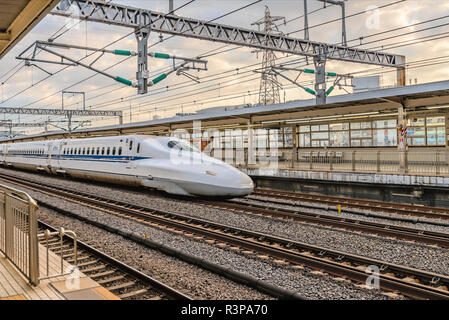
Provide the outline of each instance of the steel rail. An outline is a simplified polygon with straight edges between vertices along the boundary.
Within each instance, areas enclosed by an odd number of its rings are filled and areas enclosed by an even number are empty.
[[[263,189],[255,189],[252,195],[270,197],[281,199],[296,201],[306,201],[314,203],[321,203],[334,206],[341,205],[347,208],[354,208],[385,213],[390,213],[403,215],[423,217],[436,219],[449,220],[449,210],[444,208],[421,206],[378,201],[374,200],[356,199],[322,195],[318,195],[295,192]]]
[[[185,294],[157,280],[150,276],[143,273],[95,248],[77,239],[77,247],[89,255],[89,257],[96,258],[117,270],[125,275],[125,277],[130,277],[139,281],[138,285],[142,283],[149,286],[147,291],[153,290],[164,297],[174,300],[193,300],[192,298]],[[39,226],[45,229],[48,229],[52,231],[57,231],[57,229],[50,225],[42,221],[38,221]],[[68,243],[73,244],[73,238],[69,235],[64,235],[63,240],[69,240]],[[143,292],[135,296],[137,296],[146,294]]]
[[[449,248],[449,234],[447,233],[429,231],[421,229],[410,228],[401,226],[367,221],[331,215],[322,214],[283,208],[278,208],[270,207],[266,205],[250,203],[245,203],[240,200],[234,200],[226,202],[222,201],[198,200],[197,203],[225,209],[236,210],[247,213],[296,221],[310,223],[339,228],[352,231],[358,231],[370,234],[382,235],[399,239],[414,241],[432,245],[437,245],[445,248]]]
[[[367,266],[376,265],[382,271],[379,275],[380,288],[390,291],[398,291],[407,296],[419,299],[449,299],[449,277],[442,275],[398,265],[375,259],[355,255],[348,253],[299,242],[266,234],[247,230],[175,213],[140,206],[107,198],[80,192],[57,186],[49,187],[48,185],[12,178],[11,180],[36,190],[74,202],[119,216],[132,219],[140,223],[155,226],[162,225],[167,230],[173,229],[219,241],[234,246],[263,254],[295,264],[305,265],[313,269],[327,272],[331,274],[350,279],[359,283],[364,283],[369,275],[365,271]]]

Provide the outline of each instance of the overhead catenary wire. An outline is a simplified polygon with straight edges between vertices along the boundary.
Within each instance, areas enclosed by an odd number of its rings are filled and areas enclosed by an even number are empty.
[[[407,40],[406,43],[412,43],[410,41],[412,40]],[[217,48],[213,50],[218,50],[219,48]],[[358,39],[359,38],[355,39],[354,40],[354,41]],[[224,46],[220,47],[223,48],[224,48]],[[232,49],[236,49],[238,48],[234,48]],[[372,35],[370,36],[375,36],[373,35]],[[228,51],[227,49],[226,51]]]
[[[260,2],[260,0],[249,4],[243,7],[230,12],[213,19],[207,22],[211,22],[238,11],[255,4],[259,2]],[[31,103],[24,105],[24,107],[26,107],[41,101],[61,92],[62,91],[61,89],[60,91],[54,93]],[[178,35],[172,35],[170,38],[162,40],[159,41],[149,47],[150,48],[162,42],[172,38]],[[400,0],[402,1],[398,1],[384,5],[385,6],[379,7],[381,8],[398,3],[399,2],[404,1],[406,0]],[[121,39],[122,39],[132,34],[133,33],[130,33],[126,35],[113,42],[114,43]],[[73,85],[72,85],[62,90],[64,90],[66,90],[69,88],[75,86]],[[92,77],[89,77],[82,81],[86,81]],[[121,63],[127,60],[129,58],[125,58]],[[110,44],[102,48],[103,49],[112,44]],[[80,83],[81,82],[78,82],[74,85],[76,85]],[[184,32],[189,31],[188,29]],[[178,10],[179,8],[175,9]],[[359,12],[362,13],[364,12]],[[234,48],[237,49],[239,48]],[[42,79],[45,80],[47,79]]]
[[[72,87],[93,77],[97,75],[95,74],[92,76],[84,79],[80,81],[75,84],[68,87],[38,100],[28,104],[27,104],[22,107],[26,107],[35,103],[41,101],[57,94]],[[256,0],[256,1],[227,13],[213,19],[207,22],[211,22],[219,19],[239,11],[249,7],[253,5],[262,1],[263,0]],[[136,31],[134,31],[124,36],[123,36],[98,50],[101,50],[133,34]],[[197,0],[192,0],[177,8],[168,14],[172,14],[175,11]],[[184,31],[182,33],[188,32],[199,26],[194,26],[193,29],[191,28]],[[121,63],[129,59],[131,57],[127,57],[118,63]],[[150,48],[162,42],[162,40],[149,47]],[[79,60],[80,61],[91,55],[95,53],[95,51],[89,55]],[[140,30],[148,26],[149,24],[146,26],[142,26],[137,29]],[[109,67],[103,70],[104,71],[118,64],[114,64],[114,65]],[[65,70],[68,66],[61,69],[60,71]],[[13,98],[18,95],[16,95],[5,101],[7,101]],[[158,20],[150,22],[153,23]],[[23,92],[22,90],[19,94]],[[178,35],[173,35],[176,36]],[[45,80],[47,79],[42,79]]]

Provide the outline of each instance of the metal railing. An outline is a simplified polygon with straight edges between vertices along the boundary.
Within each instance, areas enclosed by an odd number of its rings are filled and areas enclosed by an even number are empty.
[[[444,176],[449,176],[449,152],[439,151],[414,151],[346,151],[334,152],[330,151],[314,152],[303,152],[299,151],[291,164],[291,168],[300,169],[337,171],[348,172],[393,173],[428,174]]]
[[[71,274],[75,269],[71,268],[67,271],[64,271],[64,261],[65,253],[73,251],[72,252],[74,263],[75,268],[77,267],[77,237],[74,231],[66,230],[62,227],[58,231],[50,232],[48,229],[44,231],[44,233],[39,234],[37,237],[45,239],[46,255],[46,275],[39,278],[39,280],[42,280]],[[60,258],[60,273],[55,273],[50,275],[50,270],[49,266],[50,258],[49,251],[59,252]],[[64,239],[65,235],[70,235],[73,240],[73,249],[67,248],[64,244]]]
[[[277,158],[274,164],[280,168],[290,168],[300,170],[307,170],[344,172],[391,173],[426,174],[444,176],[449,176],[449,151],[441,150],[410,150],[401,152],[396,150],[392,151],[388,150],[371,150],[367,151],[359,150],[352,150],[330,151],[326,150],[316,151],[305,151],[298,149],[294,154],[292,150],[276,150]],[[238,157],[237,152],[229,152],[222,152],[215,150],[211,155],[233,165],[243,167],[265,167],[273,164],[273,160],[276,156],[273,152],[268,149],[263,152],[257,150],[255,153],[256,164],[247,164],[247,151],[244,150],[243,156]],[[267,153],[270,157],[265,157]]]
[[[37,202],[26,193],[16,189],[0,184],[0,250],[33,285],[38,285],[39,281],[39,259],[37,229],[37,220],[36,216]]]

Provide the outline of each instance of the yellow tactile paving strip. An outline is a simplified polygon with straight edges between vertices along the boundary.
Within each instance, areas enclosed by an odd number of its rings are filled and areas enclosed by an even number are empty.
[[[13,296],[2,298],[0,298],[0,300],[27,300],[25,296],[23,295],[15,295],[17,296]]]
[[[87,277],[83,277],[76,281],[78,283],[72,282],[69,288],[65,280],[54,282],[50,285],[67,299],[70,300],[120,300],[119,298],[106,289],[102,287],[95,281]]]

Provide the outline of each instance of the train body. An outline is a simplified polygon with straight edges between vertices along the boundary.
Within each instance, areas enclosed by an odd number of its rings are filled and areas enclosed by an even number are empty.
[[[196,196],[227,197],[240,197],[251,193],[254,187],[251,178],[237,169],[217,159],[210,157],[194,148],[190,143],[176,138],[140,135],[79,139],[67,139],[44,141],[13,143],[0,145],[1,160],[4,165],[22,169],[45,172],[92,180],[129,185],[143,186],[162,190],[170,194]]]

